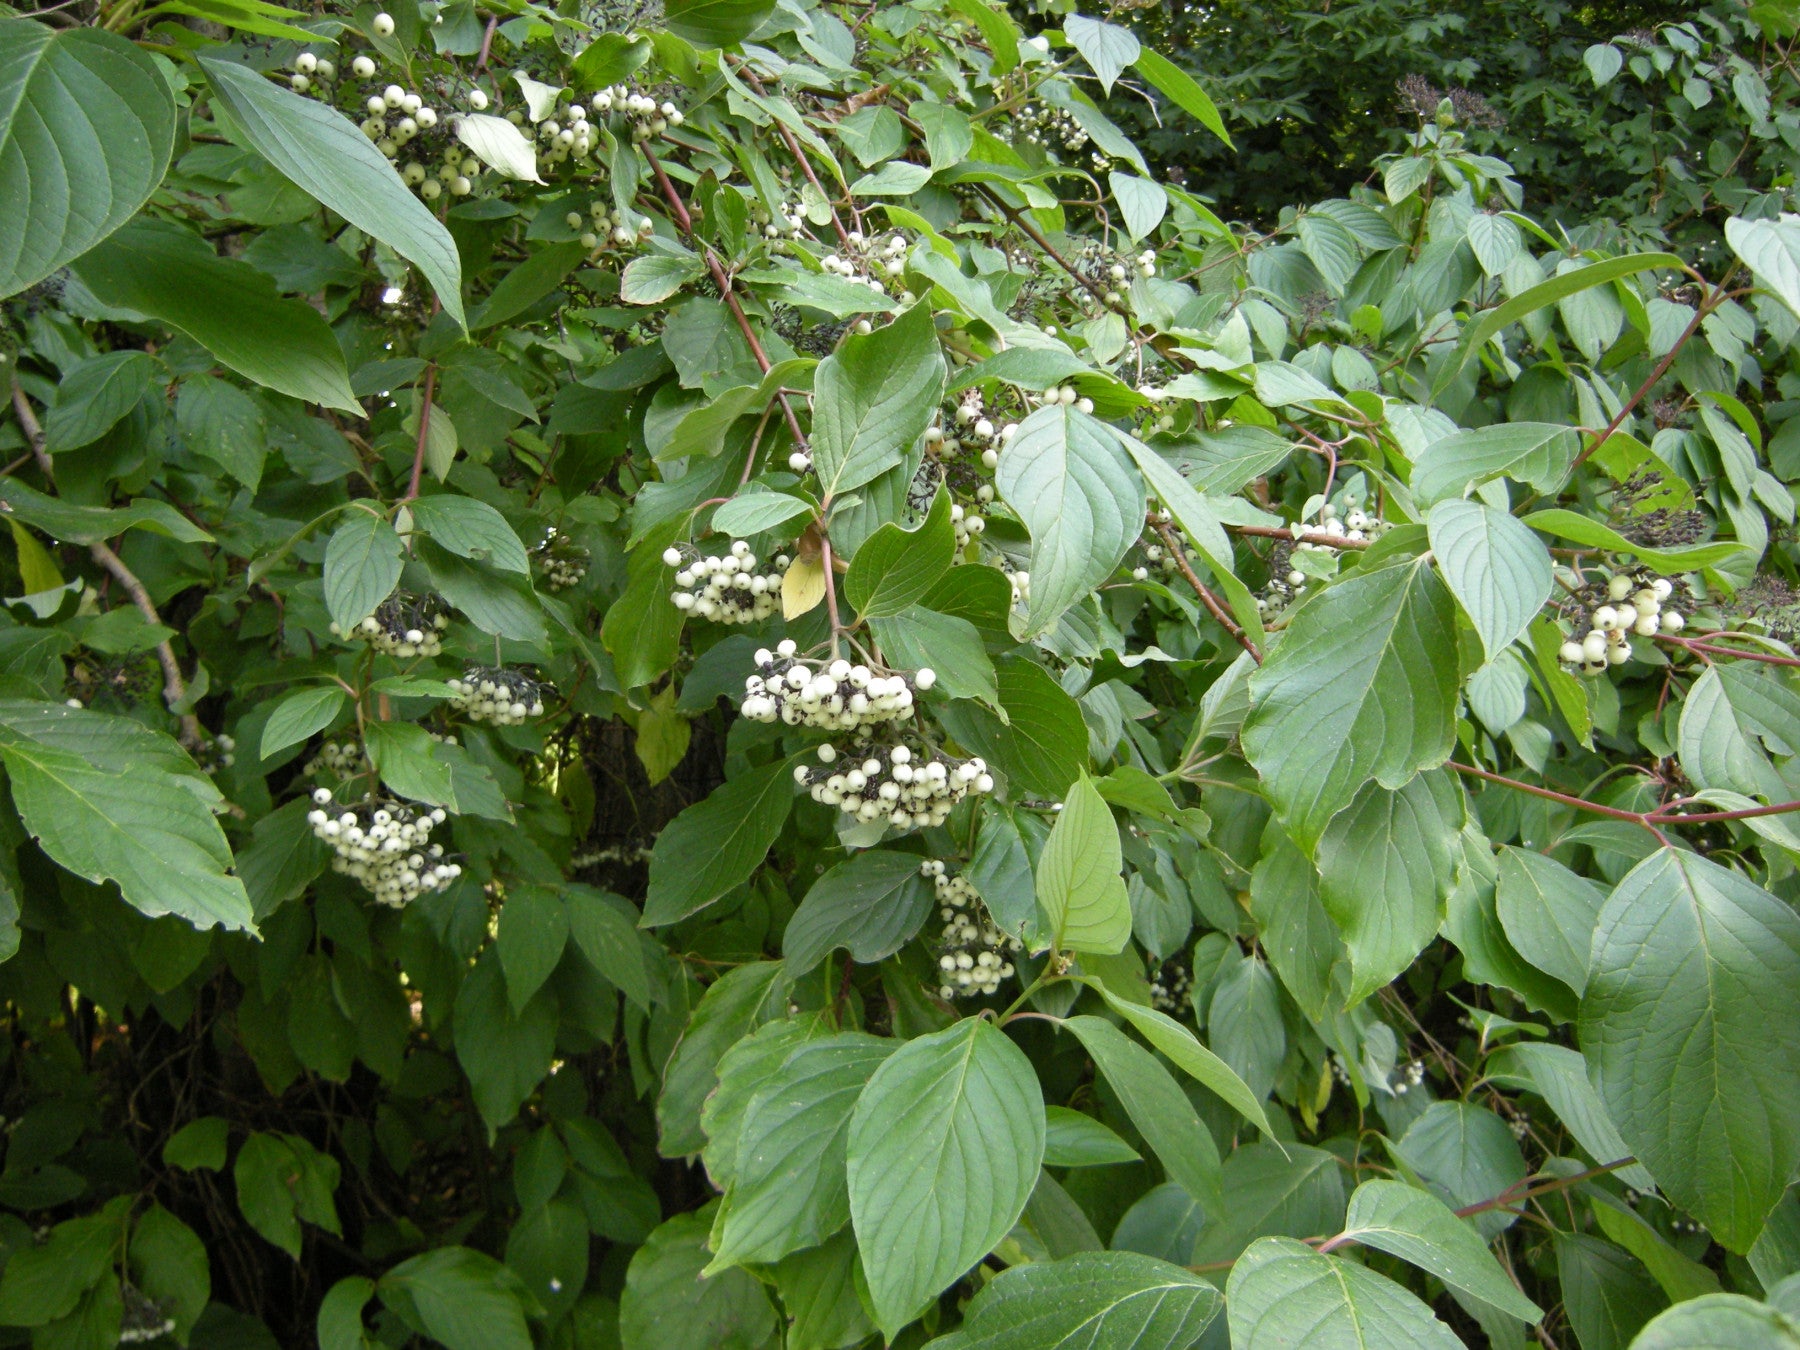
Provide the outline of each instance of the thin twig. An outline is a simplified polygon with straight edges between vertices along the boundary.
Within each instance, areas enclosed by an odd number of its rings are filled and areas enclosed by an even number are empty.
[[[645,144],[641,149],[652,169],[664,197],[675,216],[677,224],[690,243],[700,248],[713,280],[746,341],[761,371],[766,374],[773,366],[754,332],[731,285],[730,278],[712,247],[696,236],[691,215],[680,195],[655,154]],[[804,448],[808,443],[786,394],[778,392],[777,396],[797,447]]]
[[[142,582],[113,550],[100,540],[90,545],[90,554],[98,564],[120,583],[148,623],[159,628],[163,625],[154,603]],[[48,480],[53,478],[53,467],[47,452],[42,428],[15,376],[12,385],[12,402],[28,444]],[[164,675],[164,697],[172,712],[187,701],[187,686],[171,644],[166,640],[157,644],[155,650]],[[191,712],[178,713],[181,742],[191,747],[201,745],[205,737],[199,721]]]
[[[1674,809],[1694,799],[1686,798],[1649,812],[1639,812],[1603,805],[1451,760],[1445,765],[1454,771],[1549,800],[1585,812],[1642,826],[1660,835],[1659,825],[1697,824],[1752,819],[1800,812],[1800,799],[1744,809],[1690,813]]]
[[[1353,539],[1343,535],[1336,535],[1321,531],[1300,530],[1281,527],[1226,524],[1222,527],[1229,533],[1244,536],[1313,543],[1335,549],[1358,550],[1369,548],[1373,541],[1366,539]]]
[[[1262,662],[1262,655],[1257,646],[1231,617],[1216,595],[1200,581],[1187,561],[1184,550],[1169,525],[1158,523],[1155,528],[1182,574],[1213,616],[1259,666]]]
[[[850,248],[850,240],[837,213],[831,196],[827,194],[789,127],[778,118],[774,118],[774,125],[794,160],[826,205],[835,231],[844,247]],[[758,94],[766,96],[761,82],[746,62],[734,62],[737,70]],[[859,232],[861,227],[860,216],[852,200],[850,206]]]

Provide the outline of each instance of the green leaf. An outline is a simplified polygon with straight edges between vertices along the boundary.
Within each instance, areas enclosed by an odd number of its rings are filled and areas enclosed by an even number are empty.
[[[785,1014],[791,982],[781,962],[757,962],[736,967],[711,985],[694,1011],[663,1075],[663,1088],[657,1102],[660,1153],[669,1158],[698,1152],[707,1142],[701,1128],[701,1106],[718,1082],[717,1069],[723,1054],[750,1031],[776,1015]]]
[[[867,335],[850,337],[818,366],[815,377],[812,447],[820,489],[828,497],[839,496],[870,481],[901,461],[930,422],[944,386],[946,370],[929,305],[915,305],[891,323]]]
[[[670,667],[679,648],[684,616],[671,602],[674,570],[663,563],[662,554],[678,536],[675,520],[647,534],[629,553],[626,560],[627,578],[624,590],[607,610],[601,629],[602,644],[611,656],[620,687],[628,691],[649,683]]]
[[[874,618],[870,623],[886,657],[895,667],[915,670],[929,666],[937,676],[936,687],[949,697],[979,699],[991,708],[999,708],[999,689],[994,665],[986,650],[980,631],[967,619],[914,605],[888,616]]]
[[[571,69],[572,76],[581,89],[592,91],[623,81],[643,66],[651,56],[652,44],[646,39],[629,37],[621,33],[601,33],[575,57]]]
[[[399,174],[355,124],[324,102],[283,90],[258,73],[220,58],[202,55],[196,58],[217,96],[253,148],[294,184],[365,233],[379,239],[418,267],[434,288],[445,311],[465,328],[460,258],[448,231],[400,179]]]
[[[1145,498],[1141,479],[1132,471],[1111,428],[1070,406],[1041,407],[1022,422],[1001,455],[995,477],[996,491],[1018,514],[1031,534],[1030,599],[1025,625],[1027,638],[1048,632],[1065,611],[1112,574],[1143,530]]]
[[[1555,1239],[1558,1281],[1566,1315],[1583,1350],[1624,1350],[1643,1325],[1667,1300],[1639,1262],[1614,1244],[1584,1233],[1557,1233]]]
[[[1087,734],[1079,706],[1041,665],[1016,655],[996,661],[997,683],[1005,723],[981,709],[959,704],[939,710],[940,719],[958,741],[1000,767],[1016,785],[1030,792],[1060,799],[1087,764]]]
[[[1076,1035],[1119,1099],[1133,1124],[1162,1164],[1170,1179],[1179,1184],[1211,1214],[1222,1211],[1220,1162],[1215,1143],[1184,1092],[1158,1060],[1109,1022],[1089,1014],[1068,1019],[1062,1026]]]
[[[446,601],[457,609],[477,628],[496,637],[538,644],[546,639],[545,611],[533,592],[528,578],[523,574],[501,575],[484,565],[464,560],[426,539],[419,539],[415,546],[416,559],[425,564],[433,586]]]
[[[265,723],[260,748],[260,757],[266,760],[282,750],[305,741],[331,725],[344,707],[346,696],[338,686],[323,686],[299,691],[286,697],[277,705]]]
[[[1153,233],[1166,214],[1168,198],[1164,189],[1154,182],[1115,170],[1108,174],[1109,184],[1118,204],[1132,242],[1140,241]]]
[[[1583,53],[1583,62],[1596,86],[1603,86],[1611,81],[1623,67],[1623,54],[1617,47],[1609,43],[1591,44]]]
[[[188,1335],[210,1301],[211,1281],[207,1252],[199,1237],[183,1222],[154,1201],[133,1226],[128,1249],[131,1278],[140,1291],[163,1307],[175,1325],[171,1334],[178,1340]]]
[[[1599,1164],[1616,1163],[1631,1155],[1590,1080],[1581,1053],[1564,1046],[1522,1042],[1507,1047],[1489,1061],[1495,1075],[1510,1072],[1521,1074],[1585,1151]],[[1640,1163],[1618,1168],[1614,1174],[1632,1188],[1648,1192],[1656,1188],[1655,1180]]]
[[[1453,1207],[1480,1204],[1524,1181],[1527,1169],[1517,1143],[1506,1125],[1494,1112],[1460,1101],[1438,1101],[1414,1119],[1394,1148],[1395,1153]],[[1477,1230],[1490,1239],[1512,1223],[1515,1217],[1502,1211],[1488,1211],[1473,1217]]]
[[[1225,1160],[1223,1168],[1223,1206],[1207,1219],[1187,1258],[1196,1264],[1235,1261],[1252,1241],[1269,1236],[1303,1237],[1336,1231],[1342,1224],[1346,1208],[1343,1164],[1333,1153],[1294,1143],[1259,1143],[1237,1148]]]
[[[1487,313],[1465,336],[1459,358],[1446,364],[1436,381],[1440,393],[1485,346],[1491,338],[1528,315],[1580,292],[1646,270],[1684,268],[1683,260],[1671,253],[1645,252],[1594,262],[1557,275],[1524,291]]]
[[[1071,786],[1039,858],[1035,875],[1037,899],[1047,921],[1053,946],[1059,950],[1108,954],[1122,951],[1132,935],[1132,913],[1123,878],[1123,863],[1118,831],[1110,809],[1084,771]]]
[[[365,1332],[362,1318],[363,1310],[375,1294],[376,1286],[374,1281],[362,1276],[345,1276],[337,1281],[326,1294],[320,1305],[317,1327],[319,1350],[367,1350],[371,1343]]]
[[[634,922],[627,914],[634,912],[632,906],[621,898],[580,885],[570,885],[564,889],[569,934],[592,966],[640,1009],[648,1011],[651,999],[650,980],[645,963],[642,940]]]
[[[726,1192],[736,1183],[744,1121],[753,1097],[776,1074],[794,1049],[834,1031],[817,1015],[789,1015],[759,1026],[732,1044],[717,1061],[717,1085],[707,1094],[699,1114],[699,1123],[707,1138],[700,1158],[713,1185]]]
[[[1333,296],[1341,296],[1358,271],[1361,261],[1361,251],[1355,236],[1348,228],[1328,215],[1312,212],[1301,214],[1296,226],[1296,234],[1301,250],[1318,271]]]
[[[1368,778],[1393,791],[1407,784],[1416,771],[1441,765],[1453,747],[1458,670],[1451,597],[1429,562],[1412,560],[1367,573],[1353,574],[1302,605],[1250,684],[1253,707],[1242,734],[1245,751],[1297,843],[1310,852],[1333,815],[1351,802]]]
[[[1650,1321],[1631,1343],[1632,1350],[1800,1350],[1800,1323],[1767,1305],[1739,1294],[1714,1293],[1669,1308]]]
[[[385,1303],[405,1299],[429,1335],[450,1350],[529,1350],[533,1344],[525,1322],[526,1311],[540,1311],[516,1275],[491,1257],[459,1245],[434,1248],[390,1268],[376,1285]]]
[[[893,160],[883,165],[877,171],[860,176],[851,185],[851,192],[858,196],[879,196],[910,197],[924,187],[933,174],[931,168],[901,160]]]
[[[21,736],[9,726],[0,747],[22,823],[55,862],[92,882],[115,881],[126,902],[151,917],[174,913],[198,927],[253,930],[251,903],[241,880],[229,874],[232,854],[213,814],[180,777],[147,765],[131,764],[109,772],[82,755]]]
[[[1711,1269],[1688,1258],[1667,1241],[1643,1218],[1623,1202],[1603,1193],[1595,1199],[1592,1210],[1596,1226],[1609,1238],[1631,1253],[1647,1269],[1670,1299],[1677,1302],[1719,1292],[1719,1278]]]
[[[1342,1234],[1416,1265],[1459,1291],[1533,1324],[1542,1318],[1543,1311],[1522,1294],[1478,1236],[1433,1195],[1401,1182],[1377,1179],[1361,1184],[1351,1197]]]
[[[145,498],[115,509],[76,505],[41,493],[16,479],[0,479],[0,502],[19,520],[35,526],[66,542],[85,544],[111,539],[133,528],[187,543],[211,543],[214,537],[193,523],[166,502]]]
[[[670,0],[664,12],[669,29],[677,36],[703,49],[733,45],[751,34],[775,7],[772,0]]]
[[[229,1122],[222,1117],[202,1116],[190,1122],[172,1135],[164,1145],[162,1158],[165,1165],[190,1170],[200,1169],[223,1170],[226,1159]]]
[[[93,357],[78,363],[60,384],[44,418],[45,449],[52,455],[86,446],[99,439],[130,413],[148,391],[158,365],[150,355],[140,350],[126,350]]]
[[[570,918],[560,896],[545,887],[521,885],[509,888],[498,919],[496,945],[512,1014],[516,1019],[553,972],[562,958],[571,930]]]
[[[1477,631],[1490,661],[1523,633],[1548,599],[1554,583],[1549,549],[1529,529],[1512,516],[1477,501],[1450,499],[1433,506],[1428,519],[1429,541],[1450,588]]]
[[[183,383],[177,403],[177,427],[191,449],[212,461],[253,492],[258,488],[270,446],[263,410],[255,399],[229,382],[210,376],[192,376]]]
[[[1224,1060],[1201,1044],[1187,1028],[1164,1013],[1121,997],[1091,977],[1087,982],[1099,990],[1109,1007],[1137,1029],[1153,1047],[1269,1136],[1273,1133],[1260,1099]]]
[[[1502,475],[1524,481],[1542,492],[1554,491],[1565,475],[1577,440],[1569,427],[1554,423],[1512,422],[1456,431],[1433,442],[1416,457],[1410,481],[1416,502],[1427,505],[1458,496],[1466,490]]]
[[[529,575],[530,565],[525,548],[512,528],[495,508],[475,498],[451,494],[439,494],[415,499],[409,506],[415,526],[433,539],[438,545],[459,557],[488,564],[499,569],[523,575]]]
[[[115,33],[84,26],[57,29],[22,18],[0,18],[0,200],[6,203],[8,224],[0,249],[0,297],[23,291],[87,251],[132,219],[161,182],[173,149],[176,111],[170,86],[149,55]]]
[[[1725,238],[1733,250],[1750,268],[1759,282],[1793,311],[1800,316],[1800,216],[1782,211],[1775,219],[1748,220],[1736,217],[1726,220]]]
[[[498,325],[524,312],[553,292],[570,272],[587,258],[587,251],[575,240],[538,249],[512,268],[500,279],[471,320],[471,329],[477,331]],[[472,368],[463,368],[464,376]]]
[[[1140,1155],[1111,1129],[1085,1113],[1061,1106],[1049,1105],[1046,1109],[1046,1139],[1044,1161],[1045,1167],[1079,1167],[1102,1166],[1138,1161]]]
[[[365,741],[368,753],[384,784],[398,796],[435,805],[451,806],[453,792],[450,762],[440,754],[440,746],[423,727],[415,724],[389,721],[374,721],[365,728]]]
[[[1287,1052],[1287,1038],[1282,1022],[1278,983],[1267,963],[1256,956],[1234,963],[1215,980],[1206,1010],[1209,1036],[1223,1061],[1247,1084],[1250,1092],[1260,1099],[1269,1095]]]
[[[373,509],[351,509],[327,542],[323,571],[325,600],[329,611],[340,632],[346,636],[392,594],[399,581],[404,562],[403,544],[391,524]]]
[[[1199,1276],[1166,1262],[1133,1252],[1081,1252],[1058,1261],[1015,1266],[984,1286],[965,1309],[960,1329],[928,1343],[927,1350],[1098,1350],[1117,1346],[1139,1350],[1190,1350],[1223,1304],[1217,1289]]]
[[[1364,1267],[1319,1252],[1292,1238],[1266,1237],[1253,1244],[1233,1266],[1225,1291],[1233,1350],[1289,1350],[1302,1344],[1309,1350],[1460,1350],[1463,1341],[1433,1315],[1430,1308],[1400,1285]]]
[[[772,1344],[779,1322],[760,1281],[742,1270],[727,1270],[709,1278],[700,1275],[711,1259],[706,1245],[712,1219],[709,1209],[676,1217],[660,1225],[630,1259],[619,1309],[619,1343],[623,1350],[760,1350]]]
[[[814,504],[801,498],[778,492],[746,489],[714,511],[711,523],[714,531],[738,537],[745,537],[777,528],[799,518],[812,515],[815,509]]]
[[[1350,1002],[1359,1001],[1400,975],[1438,931],[1460,855],[1458,839],[1465,818],[1461,787],[1448,772],[1439,770],[1419,774],[1397,791],[1367,782],[1349,807],[1331,819],[1317,845],[1321,902],[1342,933],[1351,961]]]
[[[739,1137],[736,1173],[725,1208],[724,1221],[712,1245],[716,1251],[708,1274],[739,1264],[776,1261],[794,1251],[820,1244],[851,1220],[845,1153],[854,1109],[876,1069],[896,1050],[897,1042],[850,1031],[794,1048],[747,1105]]]
[[[745,881],[762,861],[787,820],[793,801],[793,775],[787,761],[778,762],[742,773],[699,802],[687,808],[658,834],[651,857],[643,927],[671,924],[717,901],[734,887]]]
[[[490,1142],[501,1127],[514,1119],[521,1105],[550,1071],[558,1021],[558,1004],[548,989],[537,992],[516,1015],[509,1000],[500,952],[490,946],[469,972],[455,998],[454,1025],[456,1055],[472,1085],[475,1104],[487,1126]]]
[[[1110,95],[1113,84],[1123,70],[1139,59],[1142,49],[1137,37],[1128,29],[1072,13],[1064,22],[1064,35],[1084,58],[1099,80],[1105,94]]]
[[[936,1296],[996,1246],[1013,1226],[1036,1184],[1044,1147],[1045,1119],[1038,1079],[1024,1053],[988,1021],[969,1017],[942,1031],[909,1041],[882,1063],[861,1095],[851,1119],[847,1155],[850,1207],[876,1320],[890,1340]]]
[[[855,961],[869,965],[890,956],[916,935],[932,908],[933,886],[921,875],[919,856],[876,849],[862,851],[831,868],[813,884],[783,930],[782,947],[788,972],[796,978],[813,969],[833,948],[847,948]]]
[[[910,532],[891,522],[884,524],[857,548],[844,581],[844,595],[864,618],[889,617],[915,604],[950,569],[956,552],[949,491],[939,491],[925,520]]]
[[[56,1321],[74,1310],[84,1291],[101,1281],[116,1258],[125,1234],[117,1216],[105,1213],[57,1223],[41,1246],[28,1241],[11,1252],[0,1284],[0,1325],[38,1327]]]
[[[572,1308],[586,1283],[590,1258],[589,1225],[582,1208],[571,1198],[558,1198],[525,1211],[509,1232],[505,1250],[506,1264],[543,1307],[550,1319],[561,1318]]]
[[[342,1235],[332,1195],[341,1177],[337,1160],[316,1150],[309,1142],[295,1135],[254,1132],[240,1148],[234,1167],[234,1178],[240,1210],[255,1231],[299,1261],[302,1241],[301,1219]]]
[[[1722,1245],[1741,1254],[1753,1243],[1800,1162],[1800,1030],[1769,1012],[1800,998],[1800,922],[1793,910],[1738,873],[1689,853],[1664,848],[1640,863],[1613,889],[1594,934],[1588,987],[1581,1004],[1580,1036],[1590,1071],[1619,1133],[1675,1203],[1701,1220]]]
[[[704,274],[705,269],[698,257],[652,254],[631,259],[621,276],[619,297],[624,303],[638,305],[655,305],[667,300],[684,286],[693,282]]]
[[[1003,7],[997,10],[981,0],[949,0],[948,8],[975,23],[993,56],[992,73],[997,76],[1004,75],[1019,66],[1018,31],[1011,17]]]
[[[1581,994],[1587,986],[1590,943],[1607,894],[1603,890],[1551,858],[1531,850],[1507,847],[1498,855],[1499,877],[1496,892],[1496,909],[1508,938],[1521,956]],[[1602,1161],[1612,1161],[1623,1152]]]
[[[1133,64],[1150,84],[1198,121],[1229,148],[1235,148],[1214,102],[1187,73],[1152,49],[1142,48]]]
[[[74,273],[103,303],[152,317],[197,341],[225,365],[251,381],[300,400],[363,416],[350,384],[342,350],[326,320],[305,301],[280,297],[268,275],[244,261],[219,257],[205,241],[191,231],[169,223],[145,219],[130,224],[74,263]]]
[[[1717,565],[1742,553],[1745,545],[1734,541],[1720,541],[1661,549],[1633,543],[1601,522],[1568,510],[1556,508],[1536,512],[1524,518],[1525,525],[1587,547],[1628,554],[1663,575],[1674,575]]]

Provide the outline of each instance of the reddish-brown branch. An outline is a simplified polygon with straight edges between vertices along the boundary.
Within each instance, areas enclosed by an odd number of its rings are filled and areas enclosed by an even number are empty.
[[[1369,548],[1373,542],[1367,539],[1351,539],[1343,535],[1336,535],[1320,531],[1301,530],[1297,533],[1292,529],[1282,527],[1224,524],[1224,528],[1230,533],[1243,536],[1307,542],[1336,549],[1359,550]]]
[[[1186,560],[1185,551],[1168,524],[1157,524],[1155,528],[1182,574],[1215,619],[1252,658],[1260,666],[1263,657],[1257,646],[1233,619],[1215,594],[1201,582]]]
[[[766,374],[772,365],[747,318],[732,287],[730,277],[714,250],[696,236],[691,215],[679,193],[655,154],[646,145],[641,147],[657,181],[664,198],[668,203],[680,229],[690,242],[701,250],[712,278],[762,372]],[[778,392],[777,397],[796,445],[803,448],[807,443],[789,399],[784,392]]]
[[[1596,803],[1452,760],[1445,765],[1454,771],[1549,800],[1585,812],[1641,826],[1660,836],[1660,826],[1709,823],[1751,819],[1800,812],[1800,800],[1726,811],[1686,812],[1674,809],[1692,798],[1647,812],[1638,812]]]
[[[846,248],[850,247],[849,236],[842,224],[830,195],[826,192],[793,133],[779,118],[774,118],[774,125],[790,154],[808,181],[819,194],[830,215],[831,223],[841,242]],[[760,96],[766,94],[759,79],[746,62],[734,62],[734,67]],[[860,214],[853,215],[859,232],[861,227]],[[854,214],[858,211],[852,200],[848,206]]]
[[[121,585],[149,624],[160,627],[162,622],[152,599],[140,579],[106,543],[97,540],[90,545],[90,556]],[[43,430],[15,376],[12,382],[12,403],[29,446],[48,482],[53,479],[53,465],[47,452]],[[155,651],[164,676],[164,697],[172,712],[187,701],[187,685],[169,641],[157,643]],[[191,748],[203,743],[205,736],[198,719],[190,712],[178,713],[181,741]]]
[[[1800,659],[1764,652],[1743,650],[1721,646],[1705,640],[1709,637],[1736,636],[1731,634],[1716,633],[1703,635],[1699,638],[1687,638],[1672,634],[1657,634],[1656,640],[1679,647],[1701,656],[1722,656],[1786,667],[1800,667]]]

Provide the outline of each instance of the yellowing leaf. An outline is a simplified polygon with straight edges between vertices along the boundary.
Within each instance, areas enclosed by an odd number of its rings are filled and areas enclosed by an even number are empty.
[[[783,617],[790,621],[809,612],[821,602],[825,594],[825,576],[821,560],[816,559],[796,559],[784,575],[782,586]]]

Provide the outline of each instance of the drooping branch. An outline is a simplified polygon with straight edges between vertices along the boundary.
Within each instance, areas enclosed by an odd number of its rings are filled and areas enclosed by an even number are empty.
[[[97,564],[119,583],[148,623],[160,627],[162,622],[154,603],[143,583],[107,544],[98,540],[90,545],[90,553]],[[12,404],[33,454],[48,480],[53,479],[53,466],[46,449],[42,427],[15,375],[11,389]],[[187,702],[187,686],[171,644],[165,640],[156,644],[155,651],[164,676],[164,698],[172,712]],[[196,748],[206,737],[196,716],[190,711],[179,712],[180,738],[185,745]]]

